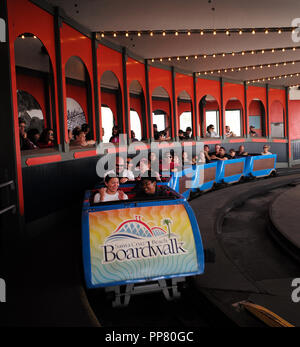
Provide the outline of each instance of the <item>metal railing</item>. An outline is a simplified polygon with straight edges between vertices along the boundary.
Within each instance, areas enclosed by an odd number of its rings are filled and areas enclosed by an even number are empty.
[[[13,180],[11,180],[4,183],[0,184],[0,189],[8,187],[10,187],[11,190],[13,190],[15,189],[15,185]],[[16,205],[14,204],[0,210],[0,215],[1,215],[11,210],[12,210],[13,213],[16,213]]]

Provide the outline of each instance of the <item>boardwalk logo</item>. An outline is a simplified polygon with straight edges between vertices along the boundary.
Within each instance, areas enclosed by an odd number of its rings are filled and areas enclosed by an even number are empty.
[[[4,280],[0,278],[0,303],[5,303],[6,301],[6,284]]]
[[[127,220],[119,225],[115,231],[106,239],[103,248],[103,264],[111,263],[116,261],[121,262],[171,256],[183,254],[188,251],[184,248],[184,242],[179,242],[177,235],[171,232],[172,219],[167,218],[163,219],[160,226],[151,227],[140,219],[142,218],[136,215],[136,219]]]
[[[4,19],[0,18],[0,42],[5,43],[6,41],[6,23]]]

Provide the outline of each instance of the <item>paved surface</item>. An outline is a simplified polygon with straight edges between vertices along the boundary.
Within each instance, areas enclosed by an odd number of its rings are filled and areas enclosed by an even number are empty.
[[[299,305],[291,301],[291,282],[293,278],[300,277],[299,264],[294,262],[272,239],[268,231],[268,210],[270,202],[278,195],[290,188],[288,184],[299,177],[299,175],[290,175],[292,176],[271,178],[234,186],[205,195],[191,202],[198,221],[205,248],[213,248],[216,255],[215,263],[206,264],[205,274],[195,278],[195,282],[200,292],[204,293],[220,308],[241,326],[254,326],[257,322],[250,319],[249,315],[241,314],[232,305],[244,300],[249,300],[266,307],[274,312],[283,313],[283,316],[293,324],[300,327],[300,316]],[[286,311],[282,311],[284,301],[286,305]]]
[[[283,193],[276,198],[270,207],[270,217],[275,228],[287,239],[296,247],[300,250],[300,226],[299,222],[300,214],[300,185],[298,185]]]

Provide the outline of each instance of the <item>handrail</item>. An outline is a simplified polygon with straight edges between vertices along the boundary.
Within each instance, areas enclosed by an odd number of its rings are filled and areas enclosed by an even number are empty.
[[[15,213],[16,205],[12,205],[2,210],[0,210],[0,215],[10,210],[14,210],[13,213]]]
[[[0,189],[11,185],[14,185],[14,181],[12,180],[9,181],[5,183],[0,184]]]
[[[0,189],[11,186],[11,189],[15,189],[14,181],[13,180],[9,180],[11,181],[8,181],[4,183],[0,184]],[[17,212],[16,211],[16,205],[11,205],[1,210],[0,211],[0,215],[1,215],[11,210],[13,210],[13,213]]]

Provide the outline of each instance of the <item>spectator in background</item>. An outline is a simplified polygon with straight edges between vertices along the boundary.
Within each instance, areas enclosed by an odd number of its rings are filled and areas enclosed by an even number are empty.
[[[167,127],[164,131],[165,141],[167,141],[171,140],[170,133],[170,127]]]
[[[74,140],[70,142],[70,145],[75,146],[80,146],[85,147],[90,145],[94,145],[95,143],[95,141],[93,140],[86,141],[86,139],[84,131],[80,130],[76,130],[78,131],[73,132],[74,136]]]
[[[217,133],[214,131],[215,129],[214,125],[210,124],[207,128],[207,129],[206,137],[218,137]]]
[[[179,140],[181,141],[185,139],[184,133],[183,130],[180,129],[178,133]]]
[[[86,139],[87,141],[92,140],[92,136],[91,134],[89,125],[85,123],[85,124],[82,125],[81,130],[85,133]]]
[[[191,127],[187,127],[186,130],[185,135],[185,139],[191,139],[192,134],[192,130]]]
[[[54,133],[53,129],[47,128],[43,130],[40,136],[38,143],[38,147],[41,148],[49,148],[54,147]]]
[[[119,136],[120,132],[118,126],[114,126],[112,129],[112,135],[109,141],[109,142],[114,143],[119,143]]]
[[[70,144],[73,140],[74,139],[72,130],[70,129],[68,129],[68,136],[69,142]]]
[[[255,127],[251,125],[250,128],[249,134],[252,138],[253,137],[257,136],[256,132],[252,129],[255,129]]]
[[[20,149],[23,150],[28,150],[37,149],[37,146],[32,143],[27,137],[26,126],[26,122],[21,118],[19,118],[19,126],[20,144]]]
[[[158,140],[159,138],[159,133],[157,127],[157,125],[155,124],[153,124],[153,135],[155,140]]]
[[[135,133],[132,129],[131,131],[131,141],[133,142],[137,142],[138,140],[137,138],[136,140]]]
[[[158,139],[158,141],[165,141],[166,137],[165,139],[165,135],[164,131],[160,131],[162,132],[159,132]]]
[[[228,137],[235,137],[236,135],[230,130],[230,126],[225,126],[225,136]]]
[[[35,128],[31,129],[29,129],[27,135],[27,137],[36,147],[39,140],[40,136],[39,130]]]
[[[268,145],[264,145],[263,148],[263,152],[261,152],[261,155],[269,155],[273,153],[269,152],[270,146]]]

